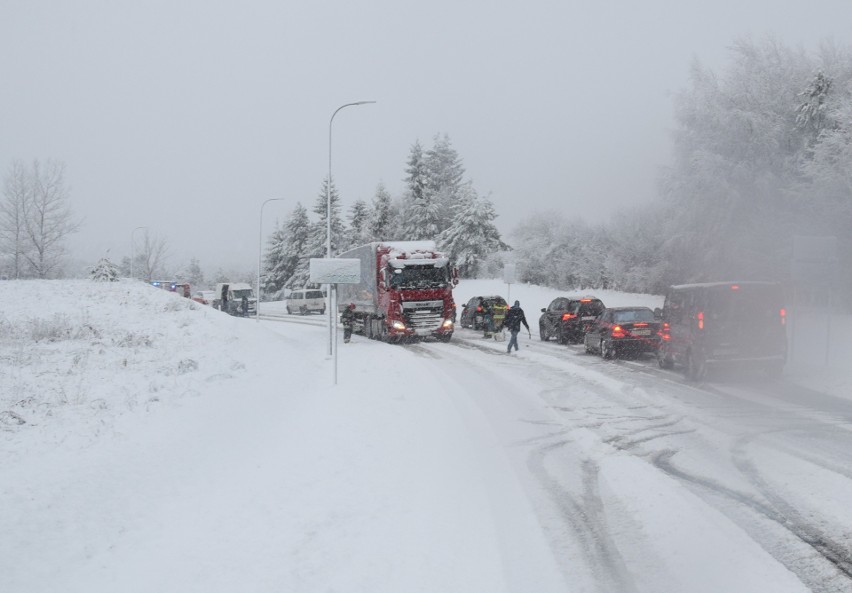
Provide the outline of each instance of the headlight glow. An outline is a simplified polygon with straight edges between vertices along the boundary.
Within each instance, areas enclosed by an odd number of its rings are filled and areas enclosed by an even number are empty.
[[[405,324],[401,321],[394,321],[392,325],[393,328],[397,330],[405,330],[406,328]]]

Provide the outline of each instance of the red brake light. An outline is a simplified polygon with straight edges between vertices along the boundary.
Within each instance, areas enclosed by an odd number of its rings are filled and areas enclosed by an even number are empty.
[[[661,329],[658,333],[663,341],[667,341],[671,339],[670,332],[670,326],[668,322],[663,322]]]
[[[482,306],[480,305],[479,307],[478,305],[476,311],[479,312],[483,311],[482,310]]]
[[[698,329],[704,329],[704,316],[703,312],[698,312],[696,318],[697,316],[698,324]]]
[[[781,324],[786,326],[786,310],[783,308],[781,308],[780,311]]]
[[[619,325],[614,325],[616,326],[613,326],[611,331],[611,335],[613,338],[617,338],[624,337],[625,335],[623,328]]]
[[[642,322],[637,322],[639,323],[634,323],[634,327],[647,327],[648,325],[648,323]]]
[[[740,288],[739,285],[734,284],[736,285],[731,285],[731,290],[738,290]]]
[[[576,317],[576,315],[572,313],[564,313],[562,317],[562,319],[563,321],[572,319]]]
[[[591,299],[580,299],[580,302],[587,303],[585,302],[590,302],[593,300]]]

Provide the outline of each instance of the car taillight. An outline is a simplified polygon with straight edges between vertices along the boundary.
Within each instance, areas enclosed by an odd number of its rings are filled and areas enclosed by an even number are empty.
[[[611,332],[611,336],[614,338],[620,338],[625,336],[625,334],[623,328],[619,325],[615,325],[614,327],[613,325]]]
[[[780,317],[782,326],[786,325],[786,310],[782,307],[780,310]]]
[[[564,321],[572,319],[576,317],[576,314],[570,313],[564,313],[562,317],[563,322]]]
[[[668,322],[663,322],[661,329],[658,333],[663,341],[669,341],[671,338],[670,333],[670,326]]]
[[[698,329],[703,331],[704,327],[704,316],[703,312],[698,312],[696,316],[698,321]]]
[[[477,306],[476,310],[477,312],[481,312],[482,311],[482,307],[481,306]]]
[[[649,324],[644,322],[640,322],[638,323],[634,323],[634,327],[647,327],[648,325]]]

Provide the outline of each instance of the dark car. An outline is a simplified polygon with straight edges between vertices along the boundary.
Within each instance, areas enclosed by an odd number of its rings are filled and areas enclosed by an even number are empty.
[[[585,334],[584,340],[585,350],[590,353],[597,352],[605,359],[616,357],[623,354],[638,354],[648,352],[657,352],[661,338],[660,335],[661,321],[655,317],[654,313],[649,307],[619,307],[605,309]]]
[[[493,307],[495,305],[507,306],[507,302],[502,297],[495,295],[489,296],[476,296],[470,299],[467,303],[462,305],[462,310],[459,322],[462,328],[472,328],[476,330],[483,329],[483,310],[485,304]]]
[[[539,329],[541,341],[546,341],[553,337],[561,344],[582,342],[586,331],[600,314],[604,311],[605,307],[601,300],[593,296],[569,296],[555,298],[547,308],[541,309],[542,314],[539,320]]]
[[[682,365],[689,380],[702,379],[710,368],[739,367],[760,369],[772,373],[780,373],[786,361],[787,353],[786,320],[783,288],[779,283],[749,281],[745,282],[722,282],[671,286],[667,292],[663,308],[659,313],[662,322],[661,335],[662,341],[658,356],[659,367],[670,368],[676,364]]]

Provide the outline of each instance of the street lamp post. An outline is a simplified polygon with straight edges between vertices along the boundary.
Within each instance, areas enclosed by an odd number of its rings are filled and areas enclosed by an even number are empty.
[[[134,278],[133,269],[133,263],[135,255],[134,245],[134,234],[137,230],[141,229],[145,229],[149,228],[145,226],[140,226],[133,229],[131,233],[131,247],[130,270],[130,276],[132,280]]]
[[[263,202],[260,209],[260,221],[259,244],[258,269],[257,282],[257,292],[256,296],[257,300],[256,305],[256,319],[259,323],[260,315],[260,306],[261,298],[260,287],[262,251],[263,207],[269,202],[274,201],[283,201],[285,198],[270,198]]]
[[[326,243],[327,259],[331,259],[332,255],[331,250],[331,198],[330,189],[332,181],[331,165],[332,161],[332,126],[334,118],[339,111],[347,107],[376,103],[376,101],[358,101],[342,105],[335,110],[332,115],[329,122],[329,144],[327,189],[327,239]],[[336,315],[332,305],[332,285],[328,285],[327,306],[329,314],[329,332],[328,355],[332,355],[332,346],[336,329]]]

